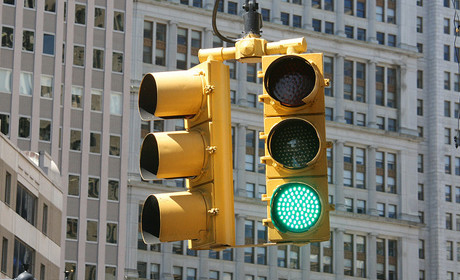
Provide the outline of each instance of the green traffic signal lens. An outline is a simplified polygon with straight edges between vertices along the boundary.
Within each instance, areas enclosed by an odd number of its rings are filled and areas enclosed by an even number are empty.
[[[278,187],[273,194],[271,200],[271,219],[276,228],[282,232],[290,232],[299,233],[306,232],[316,224],[320,217],[322,212],[322,204],[318,194],[312,187],[303,183],[288,183]]]
[[[290,107],[296,107],[306,105],[302,100],[312,92],[315,86],[316,78],[315,70],[309,62],[300,56],[290,55],[286,56],[282,56],[271,63],[267,69],[264,79],[264,85],[266,90],[270,96],[281,103],[282,105]]]
[[[273,159],[287,168],[294,169],[299,169],[307,167],[312,160],[316,157],[320,150],[320,140],[317,132],[313,125],[308,122],[301,119],[287,119],[282,121],[272,128],[267,139],[268,146],[268,150]]]

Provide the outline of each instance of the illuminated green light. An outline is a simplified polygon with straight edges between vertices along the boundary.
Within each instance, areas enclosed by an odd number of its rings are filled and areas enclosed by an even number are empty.
[[[307,231],[316,224],[319,219],[321,210],[321,202],[319,196],[315,190],[308,185],[301,183],[288,183],[278,187],[273,193],[271,201],[271,217],[274,224],[277,229],[283,232],[290,232],[301,233]]]

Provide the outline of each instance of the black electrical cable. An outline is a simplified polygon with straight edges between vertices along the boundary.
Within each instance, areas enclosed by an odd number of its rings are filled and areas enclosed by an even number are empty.
[[[234,44],[236,43],[236,40],[231,39],[224,36],[219,32],[217,28],[216,20],[218,8],[219,1],[220,2],[224,0],[215,0],[212,16],[212,24],[213,30],[216,36],[221,39],[221,40],[229,43]]]

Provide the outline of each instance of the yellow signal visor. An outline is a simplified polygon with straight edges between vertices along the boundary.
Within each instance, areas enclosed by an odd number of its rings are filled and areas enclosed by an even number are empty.
[[[142,211],[141,222],[141,230],[144,242],[147,244],[152,244],[162,242],[201,239],[206,232],[206,221],[207,215],[205,199],[200,192],[182,192],[159,194],[152,194],[145,200]]]
[[[198,69],[191,69],[186,71],[178,71],[151,73],[145,75],[141,83],[138,95],[138,103],[141,119],[146,120],[153,120],[154,116],[164,118],[177,118],[195,116],[199,111],[203,102],[204,82],[203,75]]]
[[[141,177],[145,180],[154,180],[158,178],[180,178],[197,176],[201,174],[205,160],[205,144],[202,135],[196,131],[186,132],[188,131],[179,131],[175,132],[151,133],[144,138],[140,152],[140,171]]]

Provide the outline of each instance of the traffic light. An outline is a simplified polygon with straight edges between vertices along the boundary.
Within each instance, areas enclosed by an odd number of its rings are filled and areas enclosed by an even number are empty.
[[[152,194],[145,200],[142,211],[141,231],[145,242],[149,243],[189,240],[189,249],[215,249],[234,246],[235,238],[232,160],[229,70],[222,62],[210,59],[188,70],[145,74],[140,87],[138,99],[140,115],[143,120],[152,120],[156,117],[165,118],[184,118],[185,131],[150,133],[144,138],[140,153],[140,174],[145,181],[160,178],[186,178],[187,191],[170,193]]]
[[[329,212],[332,208],[328,201],[327,161],[326,150],[324,86],[329,82],[323,78],[323,53],[312,53],[310,54],[297,54],[262,56],[262,73],[264,90],[260,99],[264,104],[264,131],[260,136],[265,142],[265,155],[260,160],[266,164],[266,193],[261,200],[267,201],[267,218],[263,221],[268,228],[268,238],[270,242],[279,243],[294,243],[303,244],[313,242],[330,240]]]

